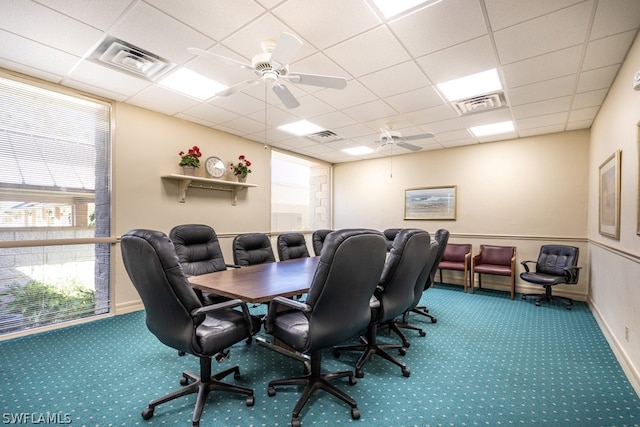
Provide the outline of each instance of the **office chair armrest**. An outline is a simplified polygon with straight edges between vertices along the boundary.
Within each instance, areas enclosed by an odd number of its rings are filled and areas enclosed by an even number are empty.
[[[239,268],[242,266],[235,264],[225,264],[226,267],[231,268]]]
[[[231,308],[239,306],[245,304],[242,300],[238,299],[233,299],[218,303],[204,306],[198,308],[194,310],[190,313],[193,318],[215,311],[227,308]]]
[[[521,261],[521,265],[525,268],[525,270],[527,273],[531,271],[530,270],[528,264],[529,263],[536,263],[536,261],[528,260],[524,261]]]
[[[569,267],[565,267],[562,269],[568,273],[570,278],[569,282],[573,282],[577,281],[577,278],[579,271],[582,267],[576,266],[567,266]]]
[[[269,304],[267,314],[264,319],[264,328],[266,333],[271,334],[273,330],[273,323],[275,318],[280,311],[278,306],[282,305],[286,306],[292,309],[297,310],[304,312],[311,312],[311,307],[305,303],[288,298],[282,297],[275,297]]]

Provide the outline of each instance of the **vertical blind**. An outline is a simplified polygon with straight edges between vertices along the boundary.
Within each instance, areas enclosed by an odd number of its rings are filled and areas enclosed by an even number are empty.
[[[0,200],[0,334],[18,331],[107,312],[110,299],[110,244],[100,242],[97,238],[110,236],[111,188],[111,107],[108,103],[69,94],[45,86],[0,75]]]

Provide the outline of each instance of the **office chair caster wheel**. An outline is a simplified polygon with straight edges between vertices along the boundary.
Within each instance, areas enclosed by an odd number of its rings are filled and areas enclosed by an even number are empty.
[[[297,418],[293,418],[291,422],[291,427],[300,427],[301,425],[301,421]]]
[[[522,295],[521,298],[521,299],[526,300],[526,295]]]
[[[246,399],[246,405],[247,407],[251,407],[254,406],[255,400],[254,396],[248,396]]]
[[[431,323],[437,323],[437,319],[436,318],[432,318],[431,321]]]
[[[276,392],[275,388],[273,387],[268,387],[268,396],[271,397],[275,396]]]
[[[189,382],[188,378],[184,377],[182,377],[179,382],[181,386],[185,386],[189,384]]]
[[[143,410],[141,415],[144,420],[148,420],[152,418],[154,414],[154,408],[152,408],[148,407]]]
[[[351,408],[351,416],[353,420],[357,420],[360,419],[360,412],[358,408],[354,407],[355,408]]]
[[[341,354],[340,353],[338,350],[334,349],[333,352],[334,359],[335,358],[339,358]]]
[[[535,304],[536,306],[540,306],[540,301],[536,301]]]
[[[356,385],[357,383],[357,379],[353,376],[349,376],[349,382],[348,380],[349,385]]]
[[[421,331],[420,329],[419,334],[421,337],[425,337],[426,335],[426,331],[425,333],[422,329]],[[435,323],[434,321],[433,323]]]
[[[406,349],[403,347],[402,346],[399,350],[399,354],[402,356],[406,355]]]
[[[358,378],[363,378],[364,376],[364,374],[362,370],[356,370],[355,373],[355,377]]]
[[[405,377],[409,377],[410,375],[411,374],[409,369],[405,367],[403,367],[402,370],[402,375]]]
[[[184,356],[186,353],[183,351],[178,351],[178,355],[180,356]]]

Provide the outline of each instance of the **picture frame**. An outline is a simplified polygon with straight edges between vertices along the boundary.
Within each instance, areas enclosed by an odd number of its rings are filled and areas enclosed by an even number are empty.
[[[620,193],[621,171],[621,150],[617,150],[602,163],[599,168],[599,234],[619,240],[620,236]]]
[[[414,188],[405,190],[405,201],[404,220],[456,220],[457,202],[457,186],[453,185],[451,186],[430,187]]]

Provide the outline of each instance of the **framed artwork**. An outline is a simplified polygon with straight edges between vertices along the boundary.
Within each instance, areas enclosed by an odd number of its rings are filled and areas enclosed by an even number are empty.
[[[405,220],[456,220],[456,186],[444,186],[442,187],[432,187],[409,189],[405,189]]]
[[[612,238],[619,239],[620,231],[620,201],[621,161],[621,150],[618,150],[604,161],[599,168],[599,233]]]

